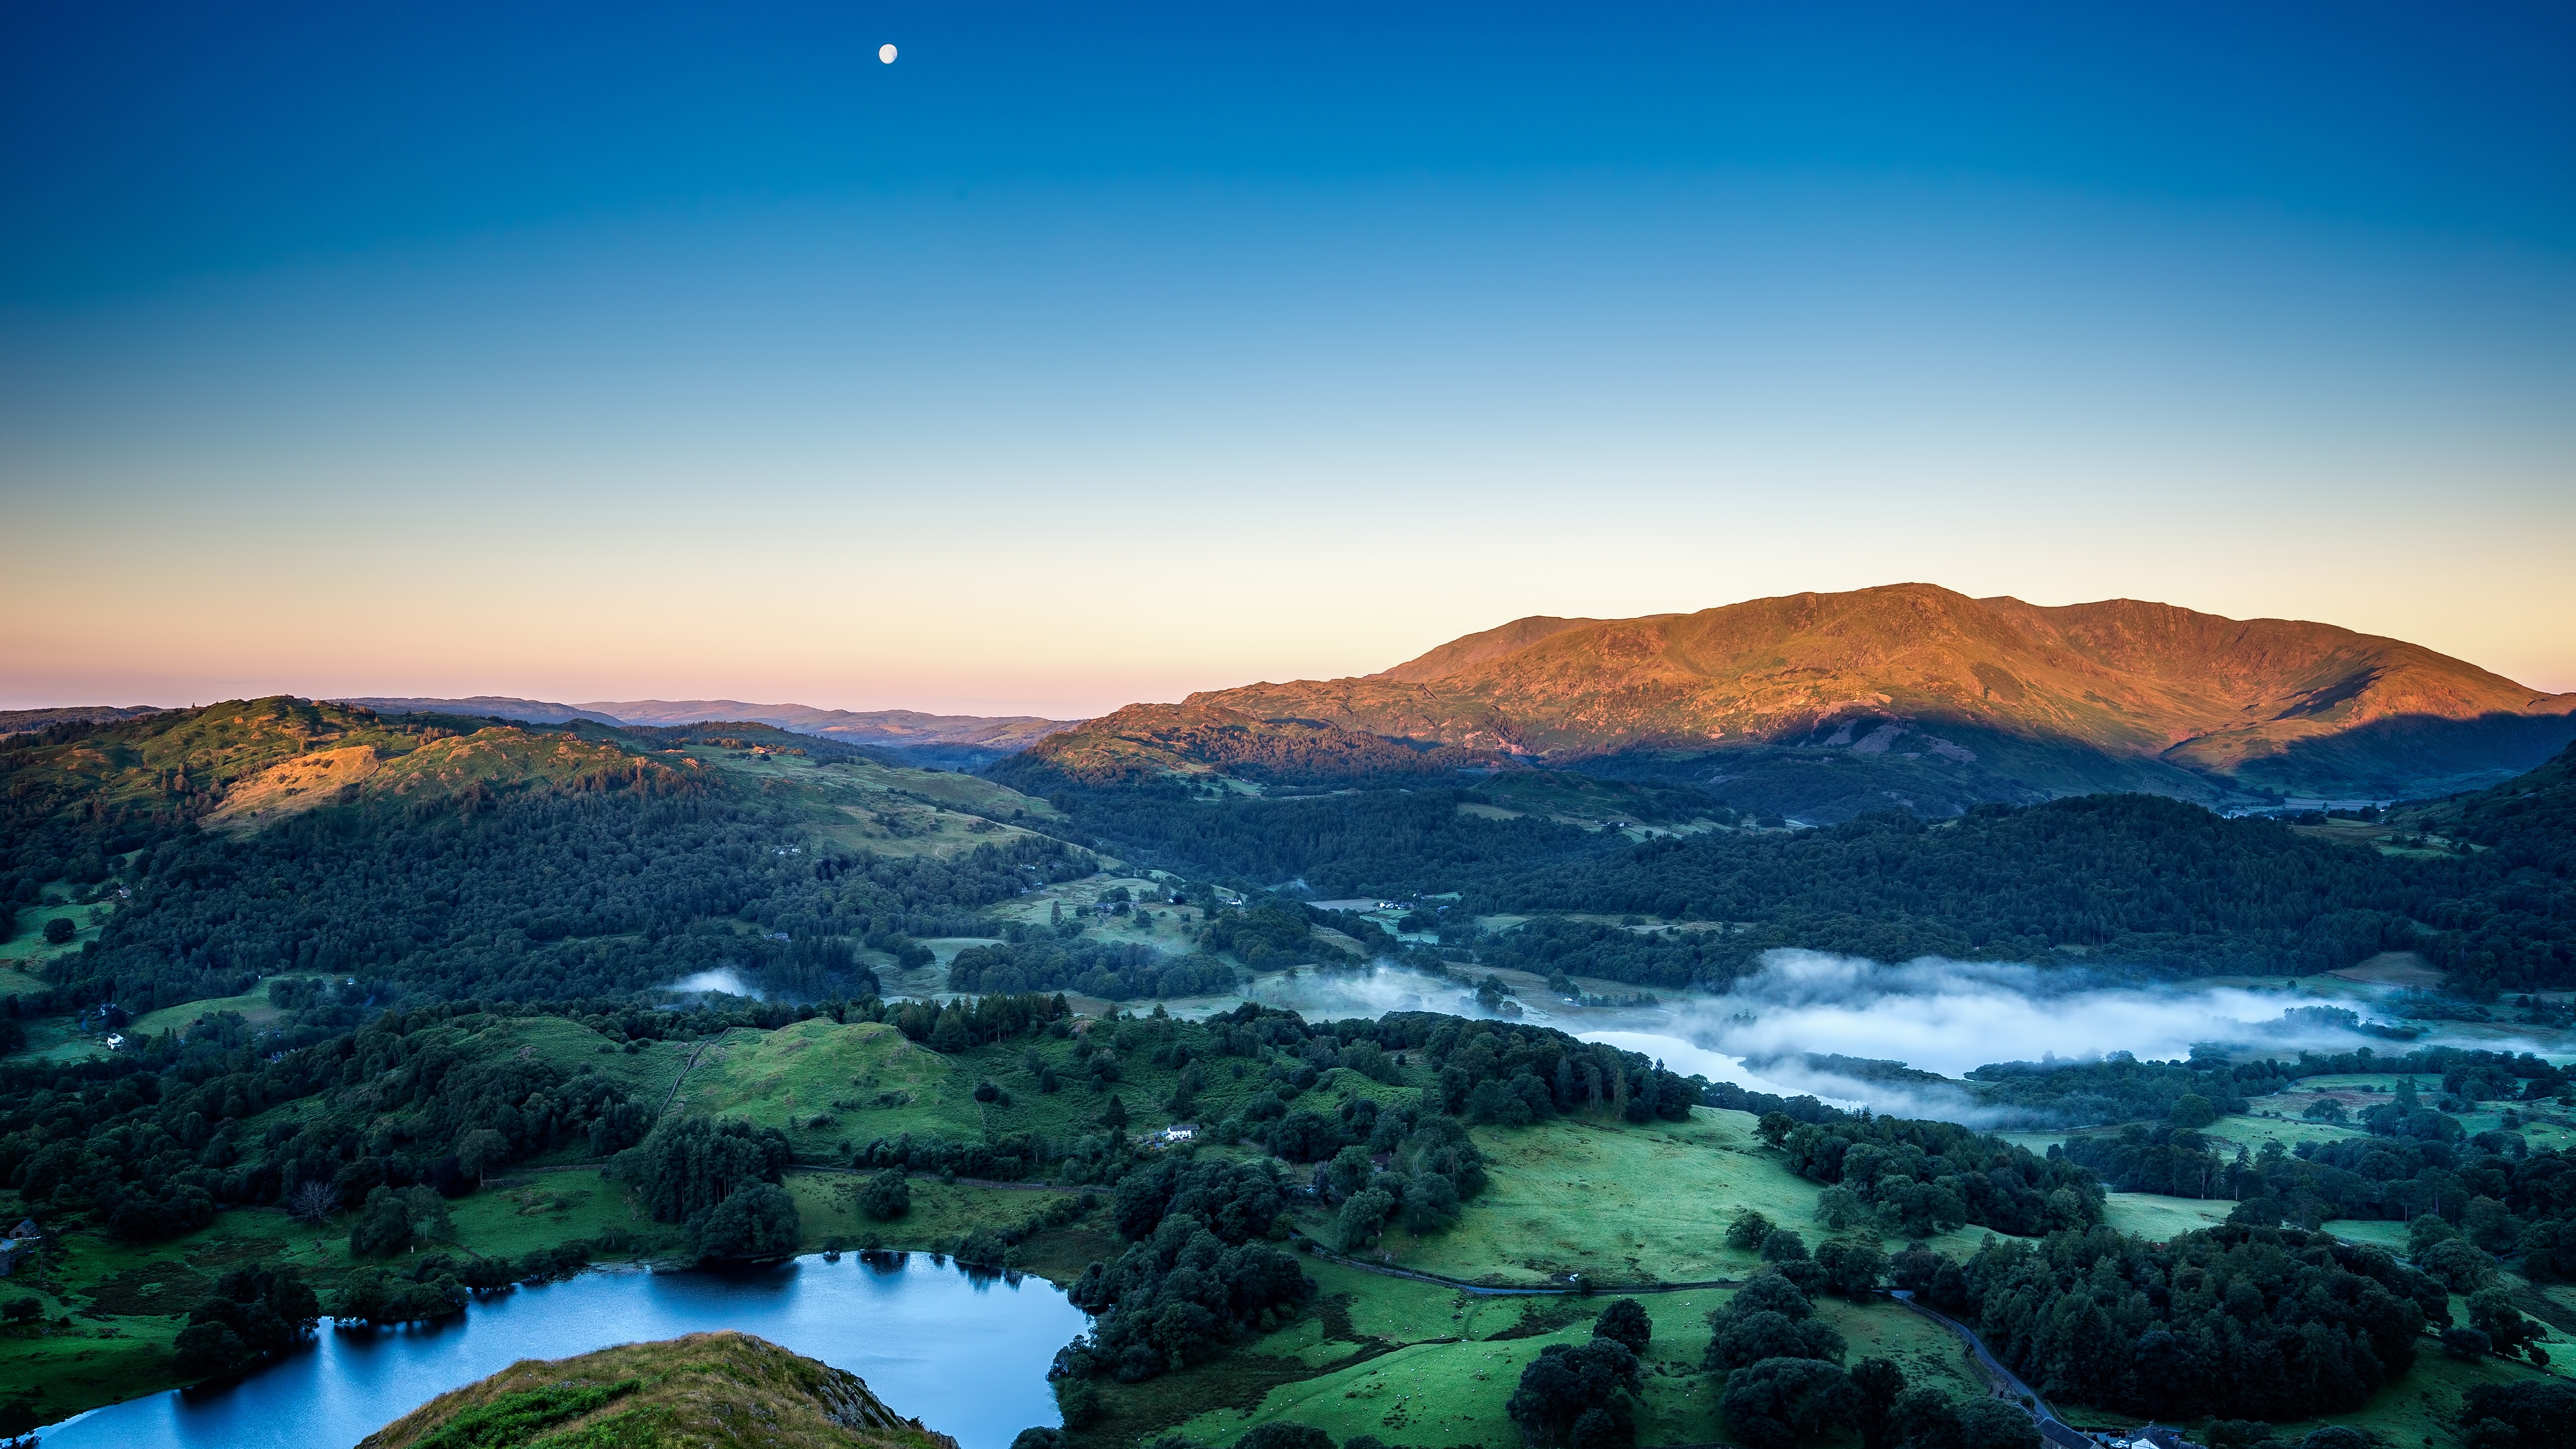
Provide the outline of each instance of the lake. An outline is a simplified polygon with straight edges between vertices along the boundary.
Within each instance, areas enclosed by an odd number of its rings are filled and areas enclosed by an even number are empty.
[[[926,1254],[866,1254],[830,1262],[813,1255],[775,1266],[667,1273],[610,1269],[484,1298],[456,1318],[395,1329],[321,1329],[311,1347],[234,1379],[112,1405],[40,1431],[45,1449],[274,1449],[277,1444],[345,1447],[439,1394],[489,1375],[522,1358],[558,1358],[619,1344],[721,1329],[744,1331],[858,1375],[895,1411],[958,1439],[963,1449],[1005,1449],[1021,1428],[1061,1423],[1045,1373],[1057,1349],[1087,1329],[1087,1318],[1045,1279],[966,1271]]]

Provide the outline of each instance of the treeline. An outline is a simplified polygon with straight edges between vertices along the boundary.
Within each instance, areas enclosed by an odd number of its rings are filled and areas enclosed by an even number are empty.
[[[1980,1105],[2003,1112],[2009,1120],[2031,1124],[2076,1127],[2171,1117],[2186,1096],[2205,1102],[2211,1117],[2246,1111],[2249,1098],[2277,1091],[2298,1072],[2269,1060],[2237,1064],[2222,1058],[2195,1058],[2184,1061],[2143,1061],[2123,1050],[2094,1060],[2016,1061],[1984,1065],[1965,1074],[1973,1096]]]
[[[1784,1150],[1792,1172],[1845,1194],[1855,1208],[1876,1213],[1907,1236],[1927,1237],[1973,1223],[2020,1237],[2087,1227],[2101,1221],[2104,1189],[2091,1173],[2068,1161],[2041,1157],[1995,1136],[1951,1123],[1879,1117],[1862,1112],[1803,1122],[1777,1111],[1760,1119],[1759,1134]]]
[[[1730,945],[1726,929],[1685,931],[1674,927],[1651,929],[1541,915],[1507,931],[1473,939],[1479,965],[1523,970],[1542,975],[1586,976],[1667,989],[1686,989],[1743,974],[1745,958],[1741,945]],[[1447,945],[1452,934],[1444,930],[1441,939]]]
[[[1237,970],[1212,956],[1171,957],[1145,945],[1078,938],[1067,940],[1038,939],[966,948],[950,964],[947,989],[958,992],[1073,992],[1112,1001],[1203,995],[1233,990],[1241,983]]]
[[[1993,1239],[1963,1263],[1916,1245],[1894,1259],[1896,1283],[1971,1326],[2003,1362],[2045,1396],[2145,1417],[2286,1420],[2354,1410],[2413,1365],[2424,1327],[2451,1321],[2446,1288],[2381,1249],[2351,1245],[2320,1233],[2233,1224],[2153,1243],[2104,1228],[2053,1234],[2040,1243]]]

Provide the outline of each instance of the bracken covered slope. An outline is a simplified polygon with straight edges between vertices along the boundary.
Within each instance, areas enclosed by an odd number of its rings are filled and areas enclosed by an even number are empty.
[[[1259,718],[1300,717],[1376,734],[1573,761],[1636,751],[1699,756],[1750,746],[1833,745],[1873,754],[1903,739],[1911,752],[1966,763],[2015,743],[2125,766],[2131,778],[2094,781],[2173,790],[2193,778],[2301,791],[2420,795],[2485,785],[2543,760],[2576,736],[2576,695],[2545,694],[2419,646],[2307,621],[2229,619],[2131,599],[2046,608],[2007,598],[1977,600],[1927,584],[1903,584],[1839,594],[1797,594],[1686,614],[1607,621],[1531,619],[1458,641],[1377,676],[1248,686],[1193,695],[1187,703],[1228,708]]]
[[[680,1449],[956,1449],[956,1441],[895,1414],[856,1376],[739,1332],[719,1332],[618,1347],[556,1361],[524,1360],[479,1382],[443,1395],[361,1441],[360,1449]]]

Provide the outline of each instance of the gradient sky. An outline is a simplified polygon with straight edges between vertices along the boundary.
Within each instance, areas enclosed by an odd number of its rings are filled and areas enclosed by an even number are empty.
[[[2418,641],[2542,688],[2576,691],[2576,19],[2569,6],[1466,6],[946,4],[66,6],[0,2],[0,704],[188,702],[255,693],[689,697],[1069,715],[1252,680],[1362,673],[1526,613],[1619,616],[1914,579],[2052,604],[2126,594],[2227,614],[2315,618]]]

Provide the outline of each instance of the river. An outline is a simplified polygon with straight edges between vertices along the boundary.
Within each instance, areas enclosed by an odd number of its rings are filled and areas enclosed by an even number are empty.
[[[1041,1278],[972,1273],[923,1254],[873,1254],[828,1261],[814,1255],[771,1267],[665,1273],[606,1269],[488,1297],[448,1321],[389,1330],[323,1327],[310,1347],[232,1379],[112,1405],[40,1431],[45,1449],[274,1449],[281,1443],[325,1449],[347,1446],[440,1393],[480,1379],[522,1358],[558,1358],[619,1344],[720,1329],[740,1330],[857,1374],[895,1411],[957,1438],[963,1449],[1005,1449],[1021,1428],[1061,1423],[1044,1374],[1055,1352],[1088,1326],[1061,1291]]]

